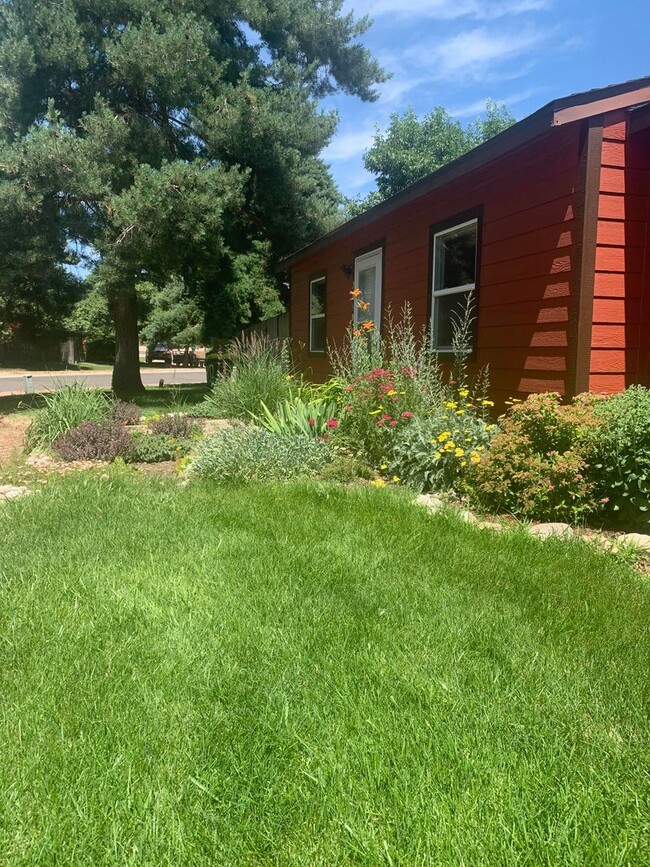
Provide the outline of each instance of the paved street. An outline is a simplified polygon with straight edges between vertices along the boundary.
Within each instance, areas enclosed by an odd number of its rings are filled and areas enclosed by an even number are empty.
[[[70,384],[77,382],[82,382],[89,387],[108,388],[111,384],[111,370],[105,371],[89,371],[71,372],[59,371],[51,374],[39,372],[32,373],[32,380],[35,392],[41,392],[53,390],[61,383]],[[206,371],[202,368],[174,368],[162,366],[158,368],[143,368],[141,372],[142,380],[145,385],[157,385],[162,378],[165,385],[206,382]],[[3,375],[0,369],[0,395],[25,393],[25,378],[24,374]]]

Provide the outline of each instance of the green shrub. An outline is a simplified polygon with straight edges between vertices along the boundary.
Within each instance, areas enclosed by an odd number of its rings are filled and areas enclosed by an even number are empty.
[[[282,341],[276,341],[254,335],[233,342],[230,354],[230,367],[218,375],[209,393],[204,400],[193,408],[192,415],[205,417],[250,419],[251,415],[260,413],[261,401],[273,410],[283,400],[289,397],[291,382],[290,361],[286,344]]]
[[[517,403],[501,421],[501,432],[495,436],[485,457],[472,468],[466,480],[466,487],[480,507],[496,513],[503,512],[534,520],[578,520],[598,511],[600,507],[594,482],[589,473],[590,444],[587,434],[599,425],[595,412],[598,399],[591,395],[581,395],[570,405],[562,405],[560,395],[551,393],[530,395],[524,403]]]
[[[165,434],[145,433],[133,434],[133,446],[128,460],[137,463],[155,463],[180,459],[189,453],[192,443],[188,438],[179,438],[171,437]]]
[[[102,391],[86,388],[81,382],[70,385],[63,385],[53,392],[44,395],[45,407],[39,411],[27,433],[27,449],[48,448],[65,432],[80,425],[84,421],[99,421],[107,417],[111,408],[111,401]]]
[[[610,520],[637,523],[650,521],[650,418],[650,390],[641,386],[632,386],[625,391],[598,402],[594,405],[594,415],[599,424],[590,428],[586,435],[589,445],[590,476],[596,488],[596,496]]]
[[[283,479],[303,475],[312,475],[321,470],[332,458],[331,451],[325,443],[299,435],[279,436],[261,428],[245,427],[224,430],[208,438],[198,447],[195,459],[190,466],[190,472],[201,477],[240,482],[258,480]]]
[[[366,463],[351,455],[339,454],[334,456],[331,462],[325,465],[319,472],[319,477],[324,481],[336,482],[345,484],[360,479],[368,480],[373,479],[375,475],[373,469]]]
[[[425,419],[416,419],[398,434],[393,448],[390,473],[399,477],[402,482],[419,491],[431,491],[458,490],[460,481],[472,466],[480,462],[491,439],[496,426],[469,412],[458,413],[452,406],[446,407],[435,415]]]
[[[63,461],[93,460],[112,461],[118,458],[129,459],[133,450],[133,438],[126,426],[108,419],[99,421],[89,420],[60,434],[53,443],[53,449]]]

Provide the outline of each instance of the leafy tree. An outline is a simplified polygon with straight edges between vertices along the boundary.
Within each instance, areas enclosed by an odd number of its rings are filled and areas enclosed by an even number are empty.
[[[141,387],[138,365],[137,286],[145,279],[163,287],[174,274],[200,303],[217,303],[231,327],[268,303],[270,262],[330,227],[336,219],[337,191],[319,154],[334,132],[336,116],[319,112],[318,99],[339,89],[369,100],[385,74],[356,39],[369,27],[369,19],[342,13],[342,0],[182,0],[59,0],[5,0],[0,6],[0,228],[20,227],[5,240],[10,267],[0,282],[1,298],[45,299],[48,292],[69,290],[72,250],[81,243],[98,253],[97,277],[106,292],[116,331],[117,345],[113,384],[117,391],[133,391]],[[250,263],[255,267],[245,289],[238,282]],[[30,265],[18,281],[22,259]]]
[[[452,161],[512,125],[516,120],[505,106],[488,100],[485,114],[463,127],[460,120],[452,118],[444,108],[436,107],[420,120],[410,106],[403,114],[393,113],[388,127],[384,134],[376,130],[372,146],[364,155],[364,164],[367,170],[376,176],[377,190],[364,197],[347,200],[345,217],[350,218],[393,195],[420,178]]]

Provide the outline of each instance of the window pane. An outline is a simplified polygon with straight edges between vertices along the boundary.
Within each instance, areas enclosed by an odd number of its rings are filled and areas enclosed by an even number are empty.
[[[326,347],[326,334],[325,317],[323,316],[311,320],[311,339],[310,348],[312,352],[324,352]]]
[[[361,291],[360,299],[370,305],[365,312],[358,308],[357,321],[362,322],[370,320],[375,322],[377,270],[374,265],[359,271],[358,276],[358,287]]]
[[[313,316],[325,314],[325,279],[311,283],[311,306],[310,315]]]
[[[451,348],[455,325],[463,321],[466,313],[468,293],[463,292],[435,297],[434,306],[434,337],[433,342],[434,348],[443,350]],[[473,343],[474,326],[471,330],[471,338]],[[476,325],[474,320],[472,326]]]
[[[434,291],[475,283],[476,243],[477,226],[473,224],[440,236],[436,240],[436,270]]]

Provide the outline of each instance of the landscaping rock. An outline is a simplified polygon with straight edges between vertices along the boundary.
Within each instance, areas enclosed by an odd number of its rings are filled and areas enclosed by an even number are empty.
[[[544,539],[554,536],[565,537],[571,537],[574,533],[573,529],[567,523],[544,523],[534,524],[529,527],[530,534]]]
[[[638,533],[626,533],[619,537],[617,541],[622,545],[634,546],[635,547],[645,551],[650,551],[650,535]]]
[[[30,493],[30,489],[24,486],[2,485],[0,488],[0,500],[5,500],[9,501],[17,499]]]
[[[458,510],[458,515],[464,522],[475,524],[479,523],[479,520],[470,510],[465,509],[461,510]]]
[[[438,511],[444,508],[445,504],[443,500],[434,494],[422,494],[415,498],[415,504],[421,505],[433,512]]]

